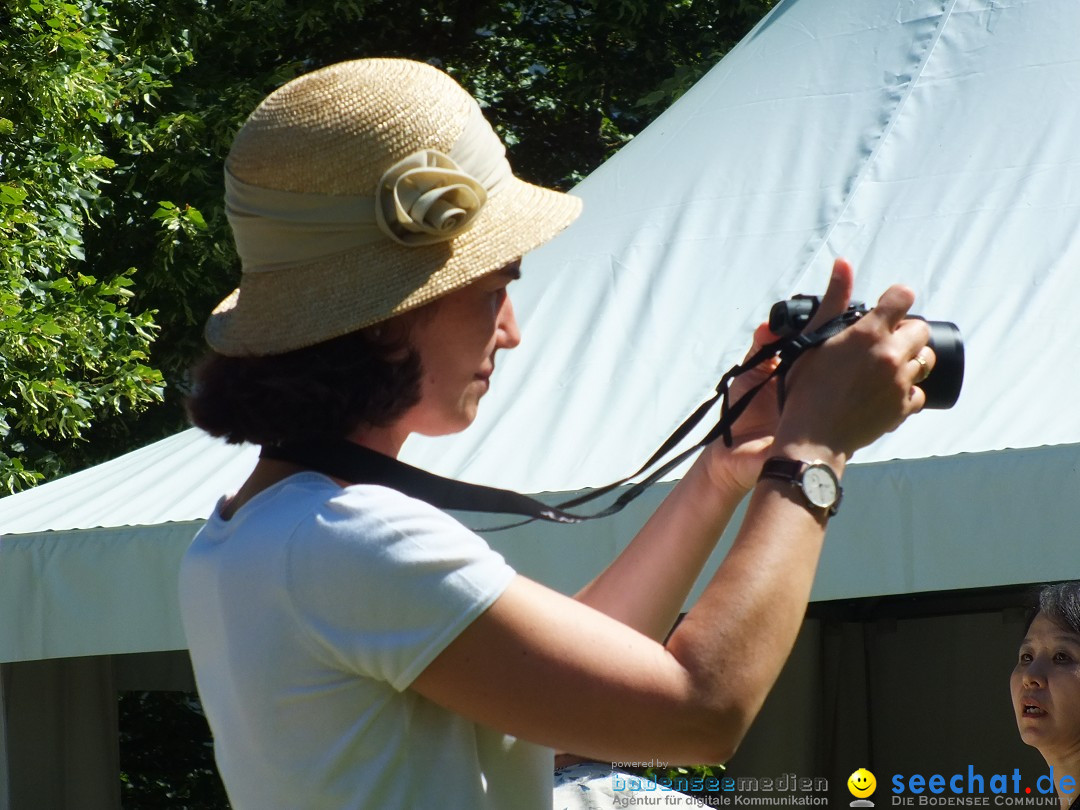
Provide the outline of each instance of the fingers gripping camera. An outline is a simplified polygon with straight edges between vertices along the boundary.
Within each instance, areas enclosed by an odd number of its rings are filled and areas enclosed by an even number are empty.
[[[933,370],[917,385],[925,392],[925,408],[950,409],[957,401],[962,387],[964,374],[964,348],[959,328],[951,322],[939,321],[927,321],[930,328],[929,346],[935,353],[937,360]],[[770,310],[769,329],[780,338],[790,337],[800,333],[815,314],[821,301],[817,296],[797,295],[790,299],[775,303]],[[862,302],[852,302],[845,314],[841,316],[847,327],[869,311]]]

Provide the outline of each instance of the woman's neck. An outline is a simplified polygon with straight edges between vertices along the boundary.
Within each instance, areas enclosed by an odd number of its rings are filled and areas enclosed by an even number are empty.
[[[393,426],[387,427],[366,427],[358,429],[345,438],[363,447],[393,458],[397,458],[408,434]]]
[[[225,520],[230,520],[242,506],[261,492],[288,477],[302,471],[304,468],[290,462],[266,459],[260,459],[252,472],[235,494],[228,498],[219,510],[219,516]]]
[[[262,458],[259,461],[253,471],[235,494],[226,500],[218,514],[225,520],[231,519],[238,509],[262,491],[292,475],[305,470],[303,466],[290,462]],[[391,457],[396,458],[407,434],[399,437],[393,428],[376,428],[356,432],[345,438],[359,445]],[[348,482],[334,478],[336,482],[343,486],[347,486]]]

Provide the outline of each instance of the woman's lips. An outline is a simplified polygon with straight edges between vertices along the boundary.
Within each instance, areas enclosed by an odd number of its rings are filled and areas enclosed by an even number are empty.
[[[1022,701],[1022,716],[1026,718],[1037,718],[1047,716],[1047,711],[1036,701],[1026,699]]]

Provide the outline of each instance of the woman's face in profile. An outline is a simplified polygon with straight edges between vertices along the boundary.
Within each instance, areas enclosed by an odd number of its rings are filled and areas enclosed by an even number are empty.
[[[1062,628],[1041,613],[1033,621],[1020,647],[1017,662],[1010,679],[1012,702],[1021,739],[1045,755],[1080,750],[1080,634]]]

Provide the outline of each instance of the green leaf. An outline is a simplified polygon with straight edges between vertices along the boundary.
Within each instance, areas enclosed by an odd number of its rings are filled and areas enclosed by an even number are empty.
[[[192,206],[188,205],[185,210],[185,217],[195,225],[200,230],[204,231],[208,230],[207,224],[200,211]]]
[[[20,206],[25,200],[27,196],[27,192],[19,187],[8,184],[0,185],[0,203],[13,206]]]

